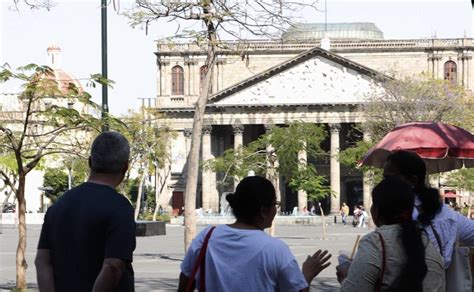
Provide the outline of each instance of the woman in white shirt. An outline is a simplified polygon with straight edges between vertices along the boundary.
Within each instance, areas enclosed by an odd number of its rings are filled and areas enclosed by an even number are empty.
[[[318,250],[313,256],[309,256],[300,269],[298,263],[286,244],[280,240],[267,235],[264,230],[272,225],[279,204],[276,200],[275,190],[271,182],[263,177],[251,176],[243,179],[238,185],[234,194],[230,194],[226,197],[236,218],[235,223],[228,225],[220,225],[215,228],[210,237],[205,255],[205,286],[207,291],[309,291],[309,286],[314,277],[329,265],[330,256],[327,251]],[[208,227],[198,234],[191,244],[181,265],[179,291],[185,291],[194,265],[210,227]],[[200,273],[197,273],[195,286],[200,287]]]

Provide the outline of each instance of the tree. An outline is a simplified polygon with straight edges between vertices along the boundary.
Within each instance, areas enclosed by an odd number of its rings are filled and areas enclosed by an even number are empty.
[[[368,97],[365,103],[361,105],[360,109],[367,114],[367,119],[362,125],[362,130],[366,133],[370,134],[372,140],[378,141],[387,133],[396,126],[405,123],[417,121],[444,122],[465,128],[468,130],[474,130],[474,113],[472,96],[465,91],[461,86],[457,86],[446,80],[441,80],[425,77],[427,76],[420,76],[418,77],[406,78],[402,80],[388,80],[383,84],[384,92],[375,93]]]
[[[18,95],[18,102],[22,107],[20,111],[8,112],[2,112],[0,123],[0,155],[4,157],[14,157],[15,166],[0,164],[0,176],[3,181],[14,193],[18,203],[17,208],[19,223],[19,237],[16,260],[16,284],[18,289],[26,289],[25,277],[27,266],[25,258],[27,232],[25,218],[26,207],[25,192],[25,185],[28,173],[35,169],[44,158],[51,155],[66,154],[78,155],[80,150],[88,147],[82,145],[91,131],[100,129],[100,121],[91,115],[67,106],[63,107],[64,101],[74,101],[86,107],[97,107],[90,99],[90,95],[86,92],[81,91],[72,83],[67,84],[67,89],[60,88],[60,84],[53,78],[53,71],[50,67],[32,64],[13,70],[4,65],[0,73],[0,82],[15,81],[23,82],[23,89]],[[12,171],[17,178],[16,184],[11,178],[7,171]],[[95,84],[94,77],[91,82]]]
[[[70,187],[69,182],[70,176],[65,172],[63,168],[46,168],[43,177],[43,186],[44,188],[48,187],[52,189],[45,192],[46,197],[52,201],[50,202],[54,204],[69,188],[74,186],[74,182],[78,183],[83,182],[86,176],[84,172],[77,171],[73,172],[72,183]]]
[[[16,8],[22,4],[27,5],[25,6],[31,9],[43,9],[50,10],[55,4],[53,1],[49,0],[13,0],[13,2]]]
[[[47,187],[52,189],[45,191],[45,196],[54,204],[59,198],[61,196],[68,190],[68,176],[62,169],[58,168],[46,168],[45,171],[43,178],[44,178],[43,184],[43,188]]]
[[[276,34],[294,21],[298,20],[298,15],[303,9],[314,8],[317,1],[312,0],[299,2],[288,0],[267,1],[263,0],[244,1],[234,0],[191,0],[161,1],[137,0],[135,8],[127,14],[132,22],[132,26],[144,24],[148,27],[149,23],[155,21],[176,21],[177,29],[171,38],[193,39],[206,50],[207,54],[205,65],[209,68],[205,75],[203,85],[200,89],[199,96],[195,106],[191,143],[191,148],[187,159],[185,199],[185,249],[187,250],[196,233],[196,223],[195,214],[196,196],[199,168],[199,158],[204,114],[210,90],[218,49],[229,50],[218,41],[223,37],[230,37],[238,40],[242,39],[242,34],[257,36],[269,36],[273,38]],[[198,31],[189,28],[193,26],[203,28]]]
[[[253,171],[258,175],[265,176],[268,171],[268,160],[273,159],[275,163],[271,164],[275,171],[275,176],[280,177],[284,177],[289,186],[295,191],[302,191],[306,192],[309,198],[314,201],[320,200],[331,193],[330,187],[328,186],[326,177],[319,174],[316,169],[311,163],[307,164],[305,159],[301,159],[298,154],[304,150],[309,158],[317,158],[326,157],[327,153],[321,149],[320,145],[327,135],[325,131],[320,125],[296,122],[290,124],[286,127],[272,127],[268,132],[257,139],[235,151],[234,149],[230,149],[224,152],[223,156],[207,161],[204,166],[209,168],[215,171],[225,173],[220,183],[226,185],[232,183],[235,177],[240,180],[247,175],[249,171]]]
[[[170,158],[168,148],[168,142],[173,136],[171,132],[165,127],[158,127],[156,122],[157,116],[153,116],[149,113],[149,109],[143,108],[141,112],[129,111],[129,114],[123,118],[126,126],[117,129],[129,139],[131,146],[131,156],[129,170],[126,176],[126,180],[129,180],[131,170],[138,170],[138,192],[135,204],[135,219],[139,218],[139,213],[141,209],[141,202],[147,179],[150,175],[156,175],[158,186],[155,186],[155,205],[153,219],[155,222],[159,207],[163,207],[160,201],[160,196],[163,192],[164,184],[160,183],[161,179],[166,179],[171,175],[170,170],[166,170],[166,166],[169,165]]]
[[[471,169],[467,169],[463,168],[465,169],[460,169],[449,173],[444,184],[448,185],[467,192],[474,192],[474,169],[470,168]]]
[[[388,132],[398,125],[410,122],[421,121],[442,122],[460,126],[472,132],[474,128],[474,101],[472,95],[468,93],[461,87],[453,84],[448,81],[429,78],[425,76],[420,76],[399,80],[386,80],[383,84],[384,91],[375,92],[367,98],[366,102],[360,105],[359,111],[365,113],[365,121],[359,125],[359,130],[370,137],[370,141],[357,141],[355,145],[340,152],[340,162],[353,168],[362,159],[364,154],[378,141],[382,139]]]

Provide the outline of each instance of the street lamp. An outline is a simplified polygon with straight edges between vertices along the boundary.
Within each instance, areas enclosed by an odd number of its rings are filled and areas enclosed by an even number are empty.
[[[101,38],[102,60],[102,76],[105,80],[108,78],[107,67],[107,0],[101,0]],[[102,129],[103,132],[109,130],[109,125],[107,120],[108,112],[108,86],[106,83],[102,83],[102,112],[101,116],[103,124]]]

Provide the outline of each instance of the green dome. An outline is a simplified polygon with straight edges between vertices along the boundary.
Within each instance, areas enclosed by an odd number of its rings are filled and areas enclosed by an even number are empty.
[[[330,39],[349,40],[383,40],[383,33],[374,23],[364,22],[357,22],[355,23],[308,23],[296,24],[283,33],[282,37],[284,41],[299,40],[321,39],[326,37]]]

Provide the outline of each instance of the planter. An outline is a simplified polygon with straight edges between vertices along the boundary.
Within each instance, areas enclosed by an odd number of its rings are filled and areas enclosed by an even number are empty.
[[[166,223],[162,221],[136,221],[136,235],[137,237],[144,236],[149,236],[166,235]]]

